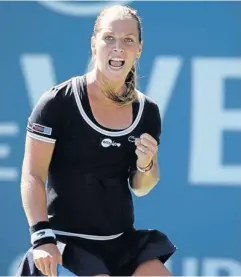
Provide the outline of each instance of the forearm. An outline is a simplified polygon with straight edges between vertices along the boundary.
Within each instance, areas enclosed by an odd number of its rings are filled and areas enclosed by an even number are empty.
[[[35,224],[40,221],[48,221],[47,208],[46,194],[45,189],[45,184],[40,178],[28,173],[23,173],[21,183],[21,194],[23,207],[29,224],[31,226]]]
[[[153,188],[158,182],[160,178],[159,173],[159,168],[157,163],[155,162],[157,161],[153,161],[153,165],[150,171],[146,172],[135,171],[135,172],[132,177],[131,180],[130,184],[132,188],[134,193],[138,196],[142,196],[150,192]]]

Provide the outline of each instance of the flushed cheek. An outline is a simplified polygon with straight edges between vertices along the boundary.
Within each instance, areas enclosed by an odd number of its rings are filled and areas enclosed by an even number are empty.
[[[127,57],[126,62],[126,66],[130,69],[134,64],[136,60],[135,56],[133,56],[133,53],[130,53]]]
[[[100,51],[96,57],[96,62],[101,66],[99,67],[104,68],[106,66],[107,60],[105,53],[101,52]]]
[[[110,48],[109,50],[107,47],[99,47],[97,55],[98,62],[99,60],[102,63],[107,64],[108,60],[108,58],[111,54]]]

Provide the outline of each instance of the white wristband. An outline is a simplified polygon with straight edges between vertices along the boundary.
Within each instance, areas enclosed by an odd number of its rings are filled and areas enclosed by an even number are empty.
[[[44,229],[40,230],[36,232],[34,232],[31,236],[31,244],[34,244],[37,240],[48,237],[54,237],[52,238],[56,239],[56,237],[52,229]]]

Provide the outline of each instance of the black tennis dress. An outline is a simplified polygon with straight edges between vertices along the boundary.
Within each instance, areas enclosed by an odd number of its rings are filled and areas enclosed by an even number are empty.
[[[157,104],[148,97],[138,91],[138,98],[133,104],[133,122],[128,128],[121,130],[108,129],[98,124],[91,111],[87,90],[86,75],[72,78],[44,93],[34,108],[28,120],[27,133],[31,138],[54,144],[55,146],[49,169],[46,187],[49,222],[57,237],[63,257],[63,265],[78,276],[90,276],[104,274],[115,276],[131,276],[140,263],[157,258],[163,263],[177,250],[164,233],[157,230],[135,230],[134,225],[134,210],[129,179],[130,175],[136,170],[135,138],[139,138],[141,134],[148,133],[158,141],[161,134],[161,118]],[[37,276],[42,275],[33,264],[32,249],[30,246],[17,271],[17,276]]]

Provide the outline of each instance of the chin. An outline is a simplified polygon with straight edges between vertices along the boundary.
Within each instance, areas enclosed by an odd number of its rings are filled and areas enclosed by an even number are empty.
[[[107,78],[112,81],[118,81],[125,80],[126,76],[126,71],[123,67],[121,68],[112,68],[108,66],[109,67],[105,70],[104,74],[106,77]]]

